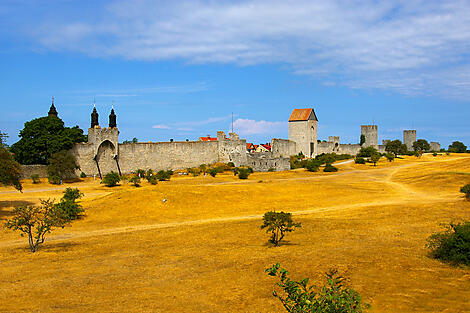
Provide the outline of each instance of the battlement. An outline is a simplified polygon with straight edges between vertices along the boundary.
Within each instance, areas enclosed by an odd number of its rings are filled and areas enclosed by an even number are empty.
[[[378,146],[378,126],[376,125],[361,125],[361,135],[364,135],[365,138],[364,147],[368,147],[371,146],[377,148]]]

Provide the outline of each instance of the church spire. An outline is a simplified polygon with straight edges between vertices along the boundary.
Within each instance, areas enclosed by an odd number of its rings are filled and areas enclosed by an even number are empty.
[[[111,111],[109,117],[109,126],[110,128],[114,128],[117,127],[116,119],[116,115],[114,111],[114,102],[113,102]]]
[[[48,111],[48,116],[53,116],[58,117],[58,113],[54,105],[54,97],[52,97],[52,102],[49,112]]]
[[[92,110],[91,117],[91,128],[94,128],[95,126],[99,126],[99,116],[94,103],[93,112]]]

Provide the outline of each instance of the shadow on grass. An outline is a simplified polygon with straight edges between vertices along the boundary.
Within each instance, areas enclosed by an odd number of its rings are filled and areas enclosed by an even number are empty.
[[[14,208],[20,206],[25,206],[32,205],[35,203],[28,201],[18,200],[15,200],[11,201],[0,201],[0,220],[3,220],[13,215],[13,211],[11,210],[5,210],[5,208]]]
[[[288,240],[283,240],[276,246],[270,242],[268,241],[266,241],[263,245],[263,246],[275,248],[283,246],[297,246],[300,244],[298,243],[293,243]]]

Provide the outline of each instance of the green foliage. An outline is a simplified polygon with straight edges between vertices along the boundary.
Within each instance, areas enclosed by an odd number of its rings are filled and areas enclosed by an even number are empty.
[[[268,241],[276,246],[279,246],[280,241],[282,240],[287,232],[292,232],[296,228],[301,227],[301,223],[294,223],[292,220],[292,214],[284,212],[269,211],[264,214],[263,219],[263,224],[261,225],[261,229],[266,228],[266,232],[271,234],[271,239]]]
[[[248,166],[247,169],[250,174],[254,173],[254,172],[253,168]]]
[[[436,153],[435,151],[432,155],[435,157],[438,155],[437,151]]]
[[[0,131],[0,147],[4,147],[5,148],[7,147],[6,140],[9,136],[8,137],[7,133],[4,133]]]
[[[394,154],[389,152],[390,153],[386,153],[385,155],[386,159],[390,162],[393,162],[395,157],[395,156]]]
[[[205,174],[207,169],[207,165],[206,164],[202,164],[200,166],[199,164],[200,173],[201,171],[204,175]]]
[[[123,144],[136,143],[138,142],[138,140],[135,136],[132,140],[127,140],[123,141]]]
[[[219,171],[217,168],[210,168],[207,172],[213,177],[215,177]]]
[[[381,156],[379,153],[374,153],[373,155],[372,153],[371,160],[374,164],[375,167],[376,165],[376,163],[380,160]]]
[[[145,178],[149,181],[152,176],[153,176],[153,172],[152,169],[148,169],[145,174]]]
[[[20,164],[14,160],[13,155],[4,147],[0,147],[0,184],[7,186],[14,186],[17,190],[22,191],[22,186],[20,181],[21,177],[22,170]]]
[[[24,124],[24,128],[20,131],[19,135],[21,139],[11,146],[11,150],[15,155],[15,159],[22,164],[48,164],[49,159],[53,154],[63,150],[68,150],[72,148],[75,143],[87,141],[87,137],[83,135],[83,131],[77,126],[71,128],[65,127],[63,122],[60,118],[53,116],[48,116],[35,119]]]
[[[360,146],[361,146],[365,143],[366,139],[365,135],[363,134],[361,134],[360,139]]]
[[[385,151],[392,153],[396,156],[395,157],[399,155],[403,155],[407,153],[407,148],[406,144],[404,144],[399,140],[388,141],[385,147]]]
[[[414,150],[413,155],[419,158],[423,155],[423,151],[419,150],[415,151]]]
[[[63,150],[53,154],[49,159],[49,164],[47,168],[48,173],[49,177],[53,176],[57,176],[62,180],[74,177],[75,175],[75,170],[80,168],[77,163],[74,156],[68,151]]]
[[[451,145],[450,144],[448,150],[449,152],[460,153],[465,153],[467,148],[462,142],[458,141],[454,141]]]
[[[75,202],[77,200],[83,197],[83,193],[80,192],[78,188],[72,188],[68,187],[63,193],[64,194],[59,203],[55,205],[57,209],[61,211],[64,217],[69,220],[74,220],[78,218],[80,213],[82,213],[84,210],[81,205]]]
[[[424,139],[418,139],[418,140],[414,142],[412,146],[414,151],[420,151],[425,152],[430,150],[431,148],[429,143]]]
[[[146,177],[146,171],[142,169],[137,169],[134,173],[139,177],[143,178]]]
[[[324,169],[323,171],[326,172],[337,172],[338,170],[338,168],[330,164],[327,164]]]
[[[201,171],[199,168],[188,168],[187,170],[188,174],[192,174],[195,177],[200,175]]]
[[[238,168],[238,175],[239,179],[247,179],[248,177],[251,173],[249,169],[247,168]]]
[[[52,184],[58,185],[62,183],[62,180],[59,176],[55,175],[49,175],[48,177],[48,181],[51,185]]]
[[[134,175],[130,180],[129,178],[129,182],[133,184],[135,187],[139,187],[141,182],[141,178],[137,175]]]
[[[323,164],[330,164],[334,162],[335,162],[336,158],[336,154],[321,154],[317,156],[316,155],[315,159],[320,165]]]
[[[365,164],[366,162],[366,160],[362,157],[357,156],[354,161],[355,161],[356,164]]]
[[[172,173],[172,171],[159,170],[156,174],[157,179],[160,181],[170,180]]]
[[[427,246],[431,251],[431,256],[437,259],[455,264],[455,265],[460,264],[470,265],[470,222],[467,222],[455,224],[451,223],[445,226],[446,230],[442,232],[436,233],[430,236],[427,241]]]
[[[70,221],[57,206],[51,200],[41,200],[41,206],[24,206],[16,207],[13,211],[13,217],[5,223],[6,228],[20,231],[22,236],[26,235],[28,238],[29,247],[31,252],[35,252],[40,244],[42,244],[45,240],[45,235],[50,232],[55,227],[63,227]]]
[[[371,157],[374,153],[378,153],[377,149],[373,148],[375,147],[369,146],[371,147],[365,147],[361,148],[357,156],[362,157]]]
[[[109,187],[113,187],[117,185],[120,181],[121,180],[118,173],[111,171],[111,172],[106,174],[101,183],[105,184],[105,186]]]
[[[465,186],[461,187],[460,192],[465,194],[466,198],[469,199],[470,199],[470,184],[466,184]]]
[[[268,172],[275,172],[276,170],[276,169],[271,167],[271,168],[268,169]]]
[[[237,167],[233,168],[234,177],[235,176],[239,174],[239,169],[240,168]]]
[[[82,171],[80,174],[80,178],[85,178],[88,176]]]
[[[33,184],[36,184],[40,182],[39,174],[32,174],[31,177]]]
[[[319,166],[321,165],[320,161],[311,159],[309,160],[308,160],[306,165],[306,169],[311,172],[317,172],[319,170]]]
[[[228,166],[232,168],[236,166],[235,165],[233,162],[228,162],[227,165]]]
[[[297,155],[295,155],[290,157],[290,168],[292,169],[301,168],[305,168],[307,163],[307,159],[301,158]]]
[[[148,182],[153,185],[156,185],[158,182],[158,178],[154,175],[153,175],[148,178]]]
[[[277,277],[281,280],[277,284],[283,291],[284,295],[280,295],[275,291],[273,291],[273,296],[279,299],[287,312],[304,313],[321,313],[358,313],[362,312],[361,296],[354,290],[344,286],[344,278],[338,274],[337,270],[333,269],[325,274],[327,283],[321,288],[309,284],[309,277],[299,281],[291,280],[288,271],[280,267],[278,263],[269,268],[264,271],[270,276]]]

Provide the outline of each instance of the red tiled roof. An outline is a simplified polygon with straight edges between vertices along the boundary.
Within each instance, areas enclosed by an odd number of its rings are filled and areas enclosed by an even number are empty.
[[[289,123],[291,121],[306,121],[310,119],[310,117],[314,120],[318,121],[318,120],[314,111],[313,108],[306,108],[304,109],[294,109],[289,119]]]
[[[269,144],[262,144],[263,147],[270,151],[271,151],[271,145]]]
[[[212,137],[209,136],[205,137],[199,137],[199,140],[202,141],[217,141],[217,138],[216,137]]]

